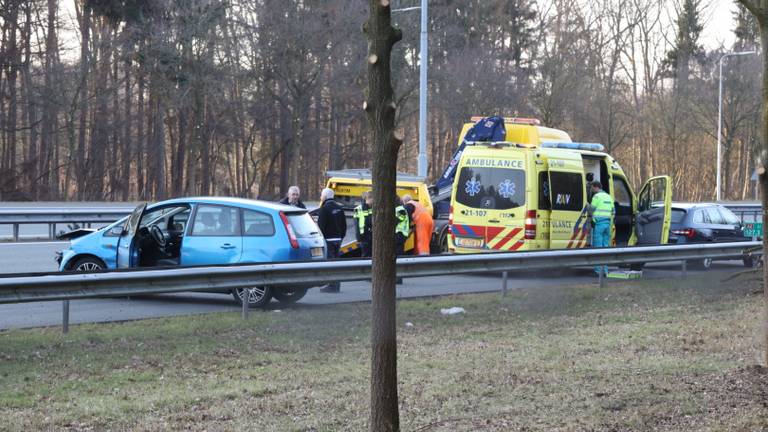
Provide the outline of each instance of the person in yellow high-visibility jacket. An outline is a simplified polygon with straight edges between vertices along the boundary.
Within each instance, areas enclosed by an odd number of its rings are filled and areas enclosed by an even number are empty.
[[[607,247],[610,245],[611,229],[614,213],[614,205],[613,198],[607,193],[602,190],[602,184],[598,181],[593,181],[590,185],[592,196],[591,203],[587,206],[594,225],[592,229],[592,247]],[[607,265],[595,266],[595,273],[607,275],[608,271]]]

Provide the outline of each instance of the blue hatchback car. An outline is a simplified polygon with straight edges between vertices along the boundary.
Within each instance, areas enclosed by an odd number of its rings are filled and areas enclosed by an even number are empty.
[[[57,256],[61,271],[92,271],[104,269],[168,266],[184,266],[272,262],[302,260],[323,260],[326,256],[325,241],[316,224],[306,210],[274,203],[237,198],[198,197],[167,200],[151,205],[141,204],[127,217],[98,230],[80,230],[78,234],[70,235],[72,245]],[[303,297],[311,286],[271,287],[240,287],[230,292],[241,305],[245,296],[251,307],[265,306],[273,297],[282,303],[293,303]]]

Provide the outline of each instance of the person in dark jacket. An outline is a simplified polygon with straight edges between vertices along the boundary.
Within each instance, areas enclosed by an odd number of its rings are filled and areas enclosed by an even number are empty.
[[[300,191],[299,187],[294,185],[289,187],[287,195],[279,201],[282,204],[290,205],[299,208],[306,209],[305,205],[300,199]]]
[[[321,193],[321,205],[318,212],[318,225],[326,240],[327,246],[327,258],[331,259],[338,258],[340,246],[347,229],[346,222],[346,217],[342,206],[334,200],[334,191],[329,188],[324,188]],[[340,290],[340,282],[332,282],[320,290],[321,292],[332,293],[338,293]]]
[[[371,191],[367,191],[362,194],[362,203],[354,209],[354,214],[356,238],[359,244],[361,251],[361,257],[367,258],[372,256],[372,217],[373,213],[372,204],[373,200]]]

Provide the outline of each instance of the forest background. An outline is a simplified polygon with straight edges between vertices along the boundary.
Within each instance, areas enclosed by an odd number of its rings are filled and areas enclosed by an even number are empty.
[[[324,184],[326,169],[368,168],[371,160],[370,132],[362,107],[364,98],[366,42],[360,29],[367,16],[366,3],[358,0],[0,0],[0,200],[152,200],[191,195],[225,195],[274,199],[296,183],[312,198]],[[431,0],[430,9],[428,160],[430,180],[439,176],[456,147],[460,126],[475,115],[538,117],[544,125],[565,130],[577,141],[601,143],[619,160],[636,188],[651,175],[672,174],[676,200],[714,200],[718,102],[718,61],[724,53],[757,49],[760,37],[753,17],[738,5],[733,16],[711,16],[716,3],[702,0],[462,0]],[[759,141],[761,59],[753,55],[727,58],[723,71],[723,197],[731,200],[754,199],[752,178]],[[399,100],[397,118],[405,139],[400,155],[399,171],[415,173],[418,142],[419,13],[397,13],[396,18],[405,35],[393,54],[393,78]],[[733,22],[728,44],[705,49],[702,33],[707,19]],[[395,7],[417,6],[417,0],[400,0]]]

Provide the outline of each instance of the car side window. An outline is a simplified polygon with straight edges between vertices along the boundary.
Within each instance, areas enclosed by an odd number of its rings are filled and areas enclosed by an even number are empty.
[[[619,206],[626,207],[631,206],[631,195],[629,191],[629,187],[624,179],[616,176],[614,176],[614,200],[618,202]]]
[[[169,218],[168,227],[169,230],[181,233],[185,230],[190,215],[190,211],[191,210],[187,209],[183,211],[174,215]]]
[[[710,208],[706,208],[705,211],[709,219],[709,223],[716,224],[723,224],[725,223],[722,217],[718,211],[717,208],[711,207]]]
[[[239,234],[238,212],[237,209],[225,206],[207,205],[200,205],[197,209],[192,229],[191,235],[196,236],[235,236]]]
[[[709,218],[708,218],[703,210],[696,210],[694,214],[693,222],[696,223],[701,223],[701,224],[705,223],[709,223]]]
[[[243,210],[243,236],[270,236],[274,235],[275,231],[272,215],[252,210]]]
[[[740,225],[741,223],[740,219],[732,212],[728,209],[722,207],[718,209],[722,217],[725,224],[732,225]]]

